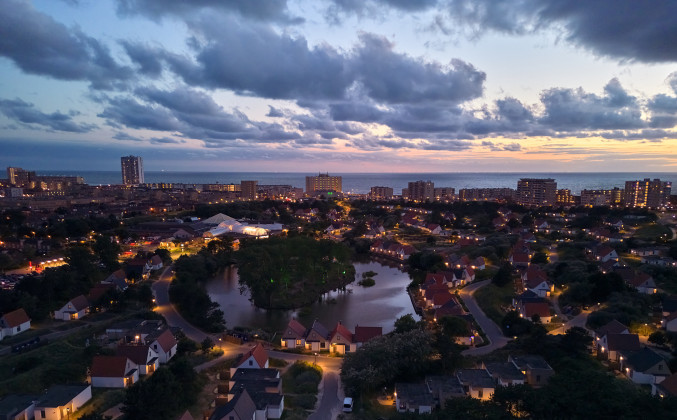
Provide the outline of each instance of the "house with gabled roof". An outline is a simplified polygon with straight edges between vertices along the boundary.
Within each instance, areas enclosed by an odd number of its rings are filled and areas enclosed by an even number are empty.
[[[151,348],[158,354],[160,364],[168,363],[170,359],[174,357],[176,354],[178,343],[171,331],[167,328],[163,329],[164,330],[155,331],[147,336],[145,341],[149,343]]]
[[[459,369],[456,373],[457,378],[469,396],[476,399],[485,400],[491,399],[496,387],[494,380],[486,369]]]
[[[407,412],[411,412],[419,414],[431,413],[435,402],[433,396],[429,391],[427,386],[423,384],[401,383],[396,383],[395,387],[396,407],[397,411],[401,413]]]
[[[525,384],[526,378],[525,374],[520,371],[512,362],[482,362],[481,367],[487,371],[499,386],[507,386],[512,385]]]
[[[128,284],[127,284],[125,271],[123,269],[119,269],[109,275],[102,283],[113,284],[118,290],[123,291],[128,288]]]
[[[296,320],[290,320],[281,337],[281,347],[293,349],[294,348],[305,348],[305,342],[306,328]]]
[[[661,322],[662,327],[667,331],[673,332],[677,332],[677,311],[675,311],[664,317]]]
[[[669,376],[662,381],[658,383],[652,383],[652,395],[661,397],[662,398],[669,397],[667,396],[677,397],[677,373],[676,373]]]
[[[552,318],[549,305],[547,302],[526,302],[519,307],[520,316],[526,319],[531,320],[537,314],[542,324],[543,323],[550,323]]]
[[[6,337],[10,337],[29,330],[30,328],[31,320],[23,308],[20,308],[13,311],[6,313],[0,317],[0,340]]]
[[[624,353],[620,358],[620,371],[624,373],[629,379],[638,384],[647,384],[660,383],[671,374],[669,367],[664,358],[654,351],[647,347],[643,347],[640,351],[629,353]]]
[[[148,271],[153,271],[161,269],[163,266],[163,262],[160,256],[156,255],[154,255],[146,262],[145,269]]]
[[[281,417],[284,409],[284,397],[282,394],[282,384],[279,371],[276,369],[265,368],[263,369],[238,369],[228,382],[228,400],[231,401],[239,391],[246,390],[252,399],[256,407],[256,419],[275,419]]]
[[[355,332],[353,336],[353,340],[358,348],[368,341],[374,338],[378,337],[383,336],[382,327],[378,327],[362,326],[356,325]]]
[[[548,281],[548,276],[546,272],[539,267],[531,266],[521,274],[521,278],[524,286],[524,290],[530,290],[540,297],[549,297],[551,292],[554,292],[554,285]]]
[[[434,314],[434,321],[438,322],[437,321],[446,316],[458,316],[465,315],[466,313],[462,306],[456,299],[452,299],[438,308],[435,309]]]
[[[54,319],[67,321],[80,319],[86,316],[89,312],[90,303],[84,295],[80,295],[68,301],[64,306],[54,312]]]
[[[256,405],[246,389],[242,389],[235,393],[232,398],[225,405],[216,408],[209,418],[209,420],[255,420],[256,416]]]
[[[125,388],[130,386],[139,381],[139,373],[138,366],[126,356],[94,356],[90,370],[91,382],[93,387],[114,388]]]
[[[319,351],[328,349],[328,341],[329,331],[316,319],[311,326],[308,331],[306,335],[306,340],[305,346],[307,350],[315,351]]]
[[[343,354],[356,351],[357,347],[353,340],[353,334],[339,321],[334,329],[330,332],[329,337],[330,346],[329,349],[331,353]]]
[[[517,356],[509,355],[508,362],[512,363],[515,367],[525,375],[526,381],[527,384],[533,387],[540,387],[546,385],[553,374],[554,376],[554,371],[552,368],[542,356],[534,355],[527,355]]]
[[[624,353],[636,352],[640,350],[639,336],[636,334],[608,334],[605,336],[606,342],[606,346],[598,346],[602,353],[599,353],[609,360],[617,362],[620,361],[621,354]]]
[[[92,387],[88,384],[82,384],[80,385],[55,385],[49,388],[37,401],[34,408],[34,418],[42,420],[64,420],[71,416],[75,418],[75,414],[79,408],[92,398]]]
[[[121,344],[116,349],[116,355],[121,356],[125,356],[138,366],[140,376],[141,375],[149,375],[159,368],[159,357],[157,352],[152,349],[149,345],[143,345]]]
[[[656,284],[652,277],[649,274],[641,272],[643,273],[635,273],[634,277],[629,281],[629,285],[635,288],[639,293],[648,294],[653,294],[657,292]]]
[[[594,331],[593,334],[595,341],[599,344],[607,345],[604,339],[608,334],[629,334],[629,328],[617,320],[613,319],[608,323]]]
[[[29,394],[9,394],[0,399],[0,419],[4,420],[8,419],[15,420],[21,420],[34,418],[34,414],[35,404],[39,397],[37,395]]]
[[[253,347],[240,358],[238,362],[231,366],[230,371],[232,377],[238,369],[261,369],[269,367],[269,357],[267,352],[261,343],[258,343]]]

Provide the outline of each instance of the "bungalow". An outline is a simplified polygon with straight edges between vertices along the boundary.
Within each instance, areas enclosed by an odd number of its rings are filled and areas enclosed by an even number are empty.
[[[92,398],[92,392],[91,385],[86,384],[80,385],[55,385],[48,389],[38,400],[35,404],[34,413],[34,418],[42,420],[58,420],[67,419],[83,405]]]
[[[168,329],[164,329],[149,335],[145,341],[150,343],[150,347],[157,353],[161,364],[165,364],[169,362],[170,359],[176,355],[177,347],[178,344],[172,332]]]
[[[356,325],[355,329],[355,333],[353,336],[353,340],[358,348],[368,341],[374,338],[382,336],[382,327],[368,327]]]
[[[456,374],[459,381],[464,388],[468,396],[482,400],[490,400],[493,394],[496,386],[493,378],[486,369],[459,369]]]
[[[88,314],[90,305],[88,300],[84,295],[80,295],[72,299],[59,309],[54,312],[54,319],[67,321],[72,320],[77,320],[82,318]]]
[[[620,370],[629,378],[634,382],[638,384],[652,384],[661,382],[670,375],[670,370],[665,360],[659,354],[646,347],[639,351],[631,353],[625,356],[620,356]]]
[[[675,311],[662,319],[661,324],[663,328],[667,331],[673,332],[677,332],[677,311]]]
[[[37,395],[23,394],[10,394],[1,399],[0,400],[0,419],[5,420],[25,420],[34,418],[34,414],[35,404],[38,397]]]
[[[146,262],[145,266],[145,270],[148,271],[153,271],[161,269],[163,266],[163,262],[160,256],[156,255],[153,255],[153,256],[150,260]]]
[[[246,391],[252,399],[256,408],[256,412],[255,416],[256,420],[261,420],[281,418],[284,408],[284,397],[282,394],[282,385],[278,369],[263,368],[265,369],[238,369],[228,382],[229,391],[228,396],[229,401],[235,398],[239,391]]]
[[[305,342],[306,340],[305,346],[307,350],[316,351],[326,350],[328,347],[328,341],[329,331],[316,319],[308,331]]]
[[[550,313],[550,308],[547,302],[527,302],[519,307],[520,316],[526,319],[531,320],[537,315],[541,323],[551,323],[552,316]]]
[[[230,371],[232,377],[238,369],[263,369],[269,367],[269,359],[267,351],[264,349],[262,344],[258,343],[242,356],[238,362],[231,366]]]
[[[511,363],[520,371],[525,375],[526,380],[526,384],[530,385],[533,387],[540,387],[546,385],[553,374],[554,376],[554,371],[543,357],[537,355],[511,356],[507,359]]]
[[[593,254],[596,260],[602,262],[606,262],[611,260],[618,261],[619,257],[617,253],[613,248],[606,246],[601,246],[596,248]]]
[[[526,268],[530,265],[531,257],[528,253],[522,252],[513,252],[509,258],[509,262],[515,267],[521,267]]]
[[[607,334],[605,338],[607,346],[600,346],[601,354],[605,356],[608,360],[617,362],[620,361],[621,353],[636,352],[640,350],[640,344],[638,334]]]
[[[677,373],[676,373],[669,376],[659,383],[652,383],[652,395],[661,397],[662,398],[670,396],[677,397]]]
[[[244,389],[235,393],[232,399],[231,399],[224,405],[215,409],[209,418],[209,420],[255,420],[256,414],[256,406],[253,400],[247,391]]]
[[[549,297],[551,292],[554,292],[554,285],[548,281],[548,277],[546,272],[538,267],[533,266],[525,270],[521,276],[525,291],[530,290],[540,297]]]
[[[454,398],[462,398],[466,396],[464,389],[457,377],[453,376],[431,375],[433,376],[426,376],[425,383],[429,391],[432,395],[436,406],[443,407],[448,400]]]
[[[0,339],[6,337],[13,336],[30,329],[31,320],[28,316],[23,308],[20,308],[5,314],[0,317]]]
[[[512,362],[496,362],[484,363],[483,361],[481,367],[486,370],[499,386],[503,386],[516,385],[525,383],[526,377]]]
[[[430,306],[434,309],[438,309],[450,302],[456,301],[455,295],[447,290],[443,291],[440,291],[434,294],[430,300],[428,301]]]
[[[429,391],[427,386],[422,384],[400,383],[396,383],[395,388],[396,410],[401,413],[411,412],[419,414],[431,413],[434,403],[433,395]]]
[[[281,338],[281,347],[290,349],[297,348],[305,348],[305,335],[306,329],[304,326],[294,319],[292,319],[287,326]]]
[[[635,288],[639,293],[648,294],[653,294],[657,292],[656,285],[652,277],[649,274],[641,272],[643,273],[636,273],[634,277],[630,280],[629,285]]]
[[[95,356],[90,370],[91,381],[92,387],[117,388],[125,388],[139,381],[139,373],[138,366],[126,356]]]
[[[126,279],[126,275],[124,270],[119,269],[108,276],[102,283],[113,284],[118,290],[123,291],[127,289],[128,285]]]
[[[353,334],[346,328],[339,321],[336,326],[331,332],[329,336],[330,347],[329,348],[330,352],[334,353],[343,354],[356,351],[357,347],[353,340]]]
[[[608,323],[593,332],[594,337],[597,345],[602,345],[606,346],[606,336],[610,334],[629,334],[629,330],[627,326],[614,319]]]
[[[467,314],[463,308],[456,299],[451,299],[440,307],[435,309],[434,314],[434,321],[438,322],[437,321],[446,316],[459,316]]]
[[[125,356],[138,366],[140,376],[141,375],[151,375],[159,366],[159,360],[158,353],[153,350],[149,345],[130,345],[122,344],[117,347],[116,352],[117,356]]]

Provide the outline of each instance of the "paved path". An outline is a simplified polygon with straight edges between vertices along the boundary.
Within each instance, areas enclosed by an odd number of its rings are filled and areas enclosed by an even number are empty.
[[[483,312],[478,305],[473,295],[479,289],[490,283],[491,280],[485,280],[471,284],[460,290],[460,295],[468,309],[484,332],[489,340],[490,344],[485,346],[471,348],[463,351],[462,354],[467,356],[484,355],[504,346],[509,342],[509,339],[503,335],[500,328],[490,319]]]
[[[324,374],[321,386],[322,390],[322,394],[320,403],[315,412],[307,418],[309,420],[331,420],[337,417],[337,415],[342,411],[342,400],[339,399],[339,375],[335,372],[329,372]]]

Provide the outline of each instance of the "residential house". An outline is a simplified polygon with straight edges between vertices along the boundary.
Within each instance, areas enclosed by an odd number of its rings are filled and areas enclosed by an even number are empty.
[[[512,362],[492,362],[484,363],[483,361],[481,367],[486,370],[499,386],[504,386],[525,384],[526,378],[525,374],[520,371]]]
[[[509,261],[514,267],[523,268],[528,268],[531,262],[531,257],[528,253],[522,252],[514,252],[509,256]]]
[[[118,290],[123,291],[127,289],[128,285],[126,279],[126,275],[124,270],[119,269],[108,276],[102,283],[106,283],[115,285]]]
[[[339,321],[334,329],[329,333],[330,352],[339,354],[343,354],[356,351],[357,345],[354,343],[353,334]]]
[[[660,383],[671,374],[667,363],[664,358],[654,351],[644,346],[640,351],[626,354],[620,357],[620,370],[629,378],[634,382],[640,384],[649,384]]]
[[[450,300],[438,308],[434,309],[434,321],[436,322],[442,318],[446,316],[461,316],[467,314],[463,308],[460,304],[456,298]]]
[[[629,334],[628,327],[618,321],[614,319],[608,323],[593,332],[593,336],[596,342],[596,345],[602,345],[606,346],[606,342],[605,337],[609,334]]]
[[[83,405],[92,398],[92,389],[90,384],[83,384],[81,385],[55,385],[48,389],[38,400],[35,404],[34,413],[35,420],[57,420],[68,419]]]
[[[653,294],[657,292],[656,285],[652,277],[649,274],[641,272],[643,273],[636,273],[634,277],[630,280],[629,285],[635,288],[639,293],[648,294]]]
[[[20,308],[5,314],[0,317],[0,339],[16,335],[29,330],[31,324],[31,320],[23,308]]]
[[[619,257],[617,251],[612,248],[608,246],[599,246],[593,251],[593,255],[597,261],[602,262],[606,262],[611,260],[618,261]]]
[[[261,369],[269,367],[269,359],[267,351],[264,349],[262,344],[258,343],[242,356],[238,362],[231,366],[230,371],[232,377],[238,369]]]
[[[163,266],[163,262],[160,256],[156,255],[153,255],[150,260],[146,262],[145,266],[145,270],[148,271],[153,271],[161,269]]]
[[[662,398],[670,396],[677,397],[677,373],[676,373],[669,376],[662,381],[658,383],[652,383],[652,395],[661,397]]]
[[[265,368],[261,369],[239,369],[231,377],[228,384],[229,388],[228,399],[229,401],[233,399],[239,391],[246,390],[254,402],[256,409],[256,420],[261,420],[272,419],[281,417],[284,409],[284,397],[282,394],[282,384],[279,371],[276,369]]]
[[[36,395],[28,394],[9,394],[0,400],[0,420],[25,420],[34,418],[34,414],[35,402],[40,398]]]
[[[553,374],[554,376],[554,371],[543,357],[535,355],[511,356],[507,360],[525,375],[526,383],[527,384],[533,387],[540,387],[546,385]]]
[[[145,341],[150,343],[150,347],[158,354],[160,364],[164,364],[168,363],[170,359],[176,355],[177,347],[178,343],[172,333],[169,329],[165,329],[158,333],[149,334]]]
[[[328,341],[329,331],[316,319],[308,331],[306,335],[305,346],[307,350],[315,351],[328,350]]]
[[[461,398],[467,396],[462,385],[456,376],[450,376],[434,375],[432,376],[426,376],[425,383],[428,389],[428,392],[432,394],[435,406],[443,407],[446,401],[452,398]]]
[[[355,332],[353,336],[353,340],[357,348],[361,347],[365,343],[370,340],[374,338],[382,336],[382,327],[376,327],[362,326],[356,325]]]
[[[125,356],[138,366],[140,376],[141,375],[148,375],[153,373],[159,366],[159,360],[158,353],[152,349],[149,345],[138,345],[120,344],[116,349],[116,354],[119,356]]]
[[[68,301],[64,306],[54,312],[54,319],[67,321],[72,320],[77,320],[82,318],[86,316],[89,312],[89,302],[84,295],[80,295]]]
[[[306,328],[296,320],[292,319],[287,326],[284,331],[281,338],[281,347],[286,348],[292,349],[297,348],[305,348],[305,342]]]
[[[431,413],[435,402],[433,396],[429,391],[427,386],[423,384],[400,383],[396,383],[395,388],[395,402],[397,411],[401,413],[410,412],[421,414]]]
[[[493,378],[486,369],[459,369],[456,373],[457,377],[467,394],[470,397],[482,400],[489,400],[494,393],[496,385]]]
[[[228,401],[225,405],[216,408],[214,412],[210,415],[209,420],[255,420],[256,416],[256,406],[253,400],[247,391],[243,389],[234,394],[233,398]]]
[[[544,298],[550,296],[550,292],[554,292],[554,285],[548,281],[547,273],[539,267],[531,266],[521,274],[521,278],[524,286],[524,290],[530,290],[540,297]]]
[[[663,328],[667,331],[673,332],[677,332],[677,311],[675,311],[662,319],[661,324]]]
[[[139,373],[138,366],[126,356],[95,356],[90,370],[91,382],[93,387],[114,388],[125,388],[130,386],[139,381]]]
[[[550,312],[550,308],[548,302],[526,302],[520,306],[519,310],[520,316],[531,321],[536,315],[542,324],[550,323],[552,319],[552,316]]]
[[[600,346],[601,354],[610,361],[618,362],[620,361],[621,353],[625,353],[636,352],[640,350],[640,344],[638,334],[608,334],[605,336],[606,346]]]

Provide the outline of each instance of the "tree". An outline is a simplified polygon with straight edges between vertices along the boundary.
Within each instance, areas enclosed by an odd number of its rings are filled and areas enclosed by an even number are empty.
[[[536,252],[532,258],[531,261],[532,264],[546,264],[548,261],[548,255],[542,252]]]
[[[658,345],[664,345],[666,342],[666,336],[664,332],[659,330],[650,334],[648,338],[648,341]]]
[[[510,265],[506,263],[501,266],[492,279],[492,283],[499,287],[504,287],[512,281],[512,269]]]
[[[419,325],[417,321],[414,318],[412,314],[406,314],[397,319],[394,324],[395,329],[394,332],[397,333],[403,333],[418,329]]]
[[[171,254],[169,250],[165,248],[157,248],[154,252],[154,254],[159,256],[162,260],[164,265],[170,265],[172,262]]]
[[[98,257],[101,263],[105,266],[108,271],[113,271],[119,268],[118,256],[121,250],[119,245],[109,236],[105,236],[98,236],[92,248]]]
[[[205,338],[201,343],[201,347],[202,351],[206,353],[207,352],[211,350],[214,346],[214,344],[213,340],[209,337],[205,337]]]
[[[456,316],[445,316],[438,321],[440,325],[442,333],[449,336],[454,337],[459,337],[468,336],[470,332],[468,321]]]

